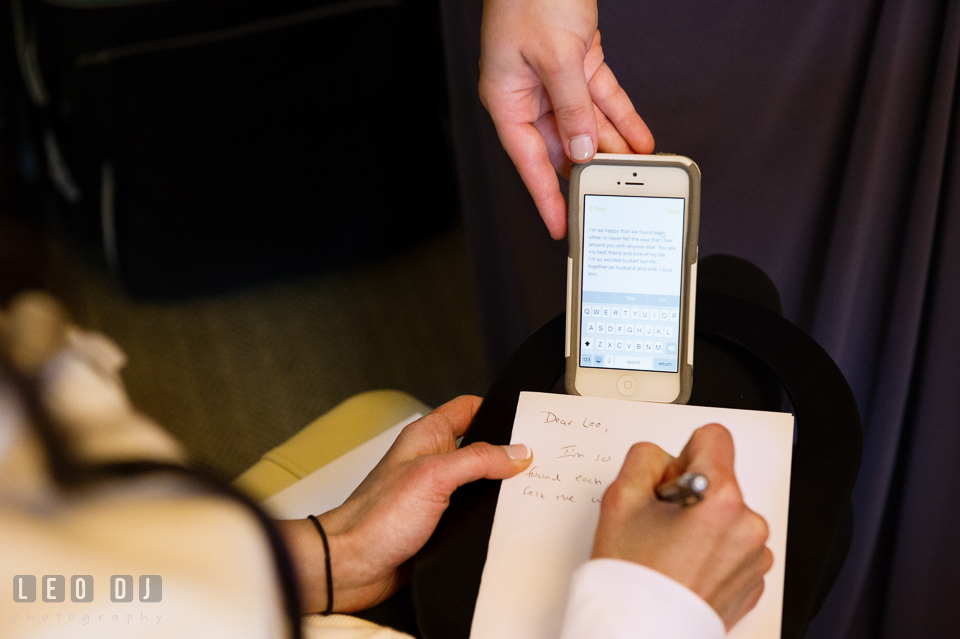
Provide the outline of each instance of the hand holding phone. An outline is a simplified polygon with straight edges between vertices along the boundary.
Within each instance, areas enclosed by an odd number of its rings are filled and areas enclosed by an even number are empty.
[[[696,273],[700,175],[697,165],[687,157],[666,155],[649,156],[598,154],[592,162],[574,167],[571,174],[568,218],[569,232],[566,390],[573,394],[662,402],[687,403],[692,388],[694,308]]]

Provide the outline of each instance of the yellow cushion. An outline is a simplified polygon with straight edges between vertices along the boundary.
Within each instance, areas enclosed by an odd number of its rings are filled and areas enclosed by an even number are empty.
[[[234,480],[234,485],[258,501],[269,497],[412,415],[416,413],[427,414],[431,409],[411,395],[395,390],[379,390],[365,392],[352,396],[312,422],[287,441],[264,454],[258,462]]]

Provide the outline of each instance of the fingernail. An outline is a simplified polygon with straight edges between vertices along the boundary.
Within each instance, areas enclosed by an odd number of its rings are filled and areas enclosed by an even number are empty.
[[[503,446],[503,448],[511,460],[527,460],[531,455],[531,451],[525,444],[514,444],[512,445]]]
[[[594,151],[592,138],[588,135],[581,135],[570,140],[570,151],[572,159],[577,160],[587,160],[592,156]]]

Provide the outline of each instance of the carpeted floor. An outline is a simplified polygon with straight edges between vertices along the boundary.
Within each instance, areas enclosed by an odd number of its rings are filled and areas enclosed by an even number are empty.
[[[5,295],[26,285],[39,285],[58,294],[81,325],[106,333],[122,346],[130,358],[123,377],[135,404],[169,429],[191,449],[198,462],[232,478],[314,418],[355,393],[384,387],[403,390],[434,406],[461,393],[483,393],[482,355],[462,232],[458,226],[403,252],[357,268],[295,279],[241,291],[184,302],[151,303],[131,300],[109,276],[103,263],[42,226],[24,221],[16,210],[23,207],[13,195],[9,157],[0,159],[0,289]]]
[[[461,232],[457,228],[400,254],[350,271],[298,279],[237,293],[182,303],[149,303],[130,301],[106,275],[58,244],[50,252],[55,271],[72,275],[71,307],[81,324],[108,334],[124,348],[130,359],[124,378],[135,404],[173,431],[205,464],[231,477],[239,473],[266,451],[339,402],[356,393],[376,388],[394,388],[408,392],[433,406],[462,393],[482,393],[482,365],[478,330]]]

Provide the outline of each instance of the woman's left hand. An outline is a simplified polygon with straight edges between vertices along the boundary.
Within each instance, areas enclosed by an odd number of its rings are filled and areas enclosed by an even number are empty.
[[[342,506],[318,516],[329,540],[334,594],[334,609],[338,612],[354,612],[368,608],[390,597],[405,581],[404,565],[427,541],[448,505],[451,494],[460,486],[478,479],[503,479],[517,474],[528,466],[532,458],[529,448],[521,444],[501,447],[479,442],[457,450],[455,440],[466,432],[480,404],[480,397],[463,396],[447,403],[405,428],[385,456]],[[290,548],[293,563],[298,576],[304,613],[321,611],[327,608],[325,561],[322,540],[309,519],[277,522]]]

